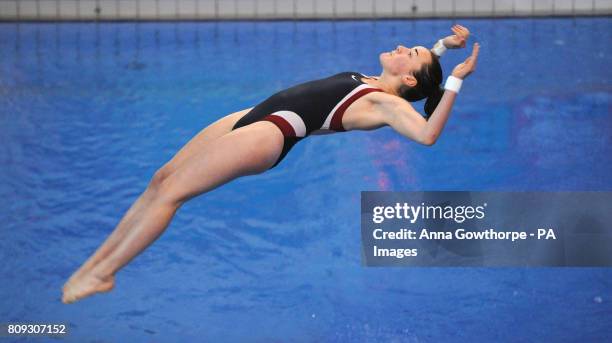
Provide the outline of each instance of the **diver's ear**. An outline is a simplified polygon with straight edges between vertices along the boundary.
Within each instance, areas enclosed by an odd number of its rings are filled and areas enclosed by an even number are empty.
[[[417,84],[418,83],[416,79],[413,75],[409,74],[406,74],[402,76],[402,83],[407,86],[411,87],[415,87]]]

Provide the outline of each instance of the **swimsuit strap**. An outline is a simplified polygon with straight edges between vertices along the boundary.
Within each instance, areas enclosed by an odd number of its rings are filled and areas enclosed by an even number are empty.
[[[347,108],[354,102],[361,97],[372,92],[385,92],[381,89],[373,86],[360,80],[360,78],[354,78],[362,84],[357,86],[350,92],[339,102],[336,105],[327,116],[322,128],[323,129],[330,129],[336,131],[346,131],[342,124],[342,118]],[[357,74],[368,77],[360,73]]]

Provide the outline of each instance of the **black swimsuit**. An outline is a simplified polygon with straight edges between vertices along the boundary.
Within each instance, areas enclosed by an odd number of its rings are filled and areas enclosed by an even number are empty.
[[[265,120],[274,123],[282,132],[284,136],[284,144],[283,149],[278,159],[270,169],[276,166],[296,143],[313,132],[319,130],[336,132],[345,130],[342,125],[342,117],[346,109],[355,101],[362,96],[368,93],[382,90],[363,82],[361,78],[366,76],[356,72],[343,72],[327,78],[302,83],[279,92],[271,96],[259,104],[237,121],[232,130],[248,125],[255,122]]]

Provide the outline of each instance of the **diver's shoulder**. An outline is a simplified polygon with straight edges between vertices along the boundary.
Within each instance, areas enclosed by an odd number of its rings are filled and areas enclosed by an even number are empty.
[[[396,95],[388,93],[384,91],[380,90],[381,91],[371,92],[367,95],[368,100],[374,103],[379,104],[397,104],[406,102],[404,99]]]

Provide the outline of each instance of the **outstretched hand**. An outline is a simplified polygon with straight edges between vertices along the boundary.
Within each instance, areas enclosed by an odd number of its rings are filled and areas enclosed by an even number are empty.
[[[451,49],[464,48],[468,39],[470,32],[467,28],[457,24],[452,27],[451,29],[454,34],[446,37],[442,40],[445,47]]]
[[[458,78],[463,79],[469,75],[476,69],[476,65],[479,52],[480,45],[478,43],[474,43],[473,48],[472,54],[462,63],[456,66],[452,71],[452,75]]]

